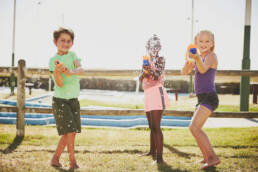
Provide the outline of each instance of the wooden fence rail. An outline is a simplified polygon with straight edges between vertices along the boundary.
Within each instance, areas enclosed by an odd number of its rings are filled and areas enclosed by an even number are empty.
[[[81,77],[99,76],[112,77],[110,76],[132,77],[136,77],[140,74],[141,70],[85,70],[85,72]],[[218,70],[216,75],[219,76],[243,76],[258,77],[258,70]],[[26,71],[26,77],[34,77],[49,78],[50,74],[47,68],[27,68]],[[0,67],[0,77],[6,76],[10,76],[13,71],[17,77],[17,67]],[[166,76],[177,76],[181,75],[180,70],[166,70],[165,73]]]
[[[116,116],[121,115],[121,116],[126,115],[126,116],[133,115],[145,115],[145,113],[143,109],[139,109],[135,110],[134,109],[116,110],[87,110],[81,109],[80,113],[82,114],[80,115],[92,115],[96,116],[101,115],[112,115]],[[258,118],[258,112],[213,112],[211,116],[211,117],[222,118]],[[165,116],[173,116],[188,117],[192,117],[193,113],[193,111],[187,111],[169,110],[165,110],[164,113]],[[52,114],[52,109],[50,108],[42,108],[26,107],[24,112],[31,113],[51,114]],[[12,106],[0,106],[0,112],[17,112],[19,108]]]
[[[26,68],[25,60],[19,60],[18,67],[0,67],[0,77],[6,76],[10,76],[13,71],[17,77],[18,84],[17,99],[17,107],[7,106],[0,106],[0,112],[17,112],[16,132],[16,136],[13,142],[4,152],[7,153],[13,151],[22,141],[24,137],[25,133],[25,123],[24,118],[25,112],[32,113],[52,113],[52,109],[48,108],[39,108],[25,107],[25,82],[26,78],[30,77],[34,77],[49,78],[50,74],[47,68]],[[136,77],[140,74],[140,70],[85,70],[85,73],[80,77],[99,76],[123,76]],[[81,114],[84,115],[145,115],[144,110],[140,109],[140,110],[87,110],[81,109]],[[211,117],[236,118],[258,118],[258,113],[252,112],[214,112]],[[253,71],[247,70],[218,70],[217,73],[218,76],[241,76],[258,77],[258,70]],[[194,113],[191,111],[185,111],[165,110],[163,115],[172,116],[176,116],[191,117]],[[166,70],[166,76],[172,75],[173,76],[180,75],[180,70]]]

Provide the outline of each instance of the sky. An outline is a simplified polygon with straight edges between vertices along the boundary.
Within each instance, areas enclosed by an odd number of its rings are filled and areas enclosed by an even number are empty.
[[[26,67],[48,67],[49,60],[57,51],[53,41],[52,35],[54,30],[61,26],[71,28],[75,33],[75,38],[74,45],[71,50],[75,52],[82,60],[82,64],[85,69],[140,69],[142,64],[142,57],[145,53],[145,43],[153,34],[157,34],[161,40],[162,48],[160,55],[164,56],[166,60],[166,69],[180,69],[184,63],[184,55],[188,44],[191,44],[191,0],[17,0],[16,7],[16,16],[15,67],[19,59],[26,59]],[[243,54],[244,22],[245,16],[245,0],[195,0],[194,19],[194,34],[203,29],[212,31],[215,36],[215,53],[217,54],[219,63],[218,69],[241,69]],[[0,0],[0,49],[1,53],[0,62],[0,66],[11,66],[12,40],[13,18],[13,0]],[[251,33],[251,50],[250,54],[251,62],[251,69],[258,70],[258,0],[252,0]]]

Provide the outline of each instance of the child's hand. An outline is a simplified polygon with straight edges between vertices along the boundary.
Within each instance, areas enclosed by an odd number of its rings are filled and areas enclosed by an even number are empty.
[[[150,76],[149,73],[145,72],[143,72],[143,76],[144,78],[148,78]]]
[[[150,70],[151,66],[150,68],[150,65],[146,66],[143,64],[142,68],[145,70]]]
[[[61,64],[56,64],[56,66],[55,70],[59,72],[60,73],[62,73],[64,70],[64,65],[60,63]]]
[[[193,59],[196,60],[198,59],[199,55],[198,53],[194,54],[193,54],[190,52],[188,52],[188,56]]]
[[[143,71],[143,75],[142,76],[144,80],[144,78],[148,79],[150,76],[150,72],[148,71]]]
[[[187,63],[188,67],[189,67],[193,69],[195,66],[196,65],[192,62],[189,62]]]
[[[144,71],[140,74],[139,81],[140,79],[141,83],[144,78],[149,78],[149,74]]]
[[[66,76],[70,76],[74,74],[75,73],[71,70],[67,68],[65,68],[64,71],[64,75]]]

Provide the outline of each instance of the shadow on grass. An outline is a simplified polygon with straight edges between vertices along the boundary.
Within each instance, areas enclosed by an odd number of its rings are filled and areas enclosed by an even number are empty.
[[[141,154],[145,153],[145,152],[135,149],[130,150],[126,149],[124,150],[114,150],[100,151],[92,152],[94,153],[109,154],[118,154],[122,153],[131,154]],[[85,153],[87,152],[82,152]]]
[[[172,153],[174,153],[182,157],[189,159],[192,157],[201,157],[201,156],[196,154],[190,153],[185,153],[178,150],[169,145],[165,144],[164,143],[164,147],[165,147]],[[225,155],[220,157],[229,158],[236,158],[243,159],[254,158],[258,158],[258,156],[254,155],[242,155],[236,156],[238,155],[228,156]],[[218,147],[229,148],[238,149],[253,148],[257,148],[258,146],[217,146],[218,149]],[[216,149],[216,146],[215,147]]]
[[[169,165],[165,162],[161,163],[163,164],[158,164],[158,171],[163,172],[189,172],[186,170],[181,170],[177,168],[171,168],[173,167]]]
[[[183,157],[189,159],[194,156],[195,157],[199,156],[197,155],[192,153],[188,153],[182,152],[167,144],[164,144],[164,148],[165,147],[172,153],[174,153],[181,157]]]
[[[52,167],[55,169],[60,172],[73,172],[75,170],[73,169],[65,169],[61,167]]]
[[[85,153],[102,154],[138,154],[140,155],[145,153],[147,152],[140,151],[136,149],[131,150],[125,149],[127,150],[116,150],[98,151],[93,151],[85,150],[75,151],[75,153]],[[183,158],[189,159],[192,157],[201,157],[201,156],[196,154],[190,153],[186,153],[179,151],[176,149],[168,145],[163,145],[171,151],[171,153],[174,153],[180,156],[181,157],[185,157]],[[248,159],[251,158],[258,158],[258,156],[254,155],[242,155],[236,156],[238,155],[228,156],[224,155],[219,157],[230,158]],[[20,152],[43,152],[54,153],[55,151],[56,150],[43,149],[39,149],[37,150],[34,149],[30,150],[20,150]],[[152,159],[155,160],[155,156],[153,156]],[[67,150],[65,150],[64,153],[67,153]],[[3,152],[3,150],[0,150],[0,152]]]
[[[113,150],[99,151],[95,151],[83,150],[77,151],[79,150],[75,150],[75,153],[91,153],[106,154],[119,154],[123,153],[128,154],[141,154],[145,153],[145,152],[135,149],[130,150],[126,149],[124,150]],[[22,150],[25,152],[43,152],[54,153],[55,151],[56,150],[44,149],[33,149],[29,150]],[[68,151],[66,150],[65,150],[64,153]]]
[[[214,148],[226,148],[239,149],[254,148],[258,148],[258,146],[254,145],[226,145],[224,146],[216,145],[211,146]],[[181,147],[198,147],[198,146],[193,144],[189,145],[181,145],[175,144],[172,146]]]
[[[210,167],[204,170],[201,171],[212,172],[220,172],[215,168],[217,167]]]
[[[253,155],[235,155],[233,156],[220,156],[226,158],[230,158],[243,159],[254,159],[252,158],[257,159],[258,159],[258,156],[256,155],[251,156]]]
[[[257,149],[258,147],[258,146],[253,145],[255,146],[251,145],[227,145],[225,146],[212,146],[215,148],[225,148],[240,149],[255,148]]]
[[[4,150],[3,151],[4,154],[7,154],[13,152],[22,142],[24,138],[24,136],[16,136],[12,143]]]

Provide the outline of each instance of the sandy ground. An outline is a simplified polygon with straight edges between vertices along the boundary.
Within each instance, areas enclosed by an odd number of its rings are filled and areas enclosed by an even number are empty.
[[[246,127],[258,127],[258,119],[256,118],[251,119],[247,118],[213,118],[211,117],[205,122],[204,127],[205,128],[221,128],[230,127],[234,128],[239,127],[239,128]]]

